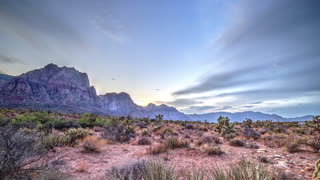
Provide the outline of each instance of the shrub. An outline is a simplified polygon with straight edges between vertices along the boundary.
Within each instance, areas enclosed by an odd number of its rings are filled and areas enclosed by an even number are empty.
[[[205,147],[205,152],[209,155],[216,155],[220,156],[220,155],[224,154],[224,153],[219,146],[207,146],[209,147]]]
[[[143,160],[141,161],[133,162],[133,163],[119,167],[112,167],[111,170],[108,170],[105,175],[107,179],[116,180],[135,180],[143,179],[147,172],[147,162]]]
[[[83,151],[83,152],[90,153],[95,152],[99,152],[99,151],[98,147],[93,143],[95,142],[88,141],[84,141],[81,147],[82,147]]]
[[[168,151],[168,147],[167,146],[163,144],[158,144],[160,145],[151,146],[147,148],[147,153],[153,155],[157,155]]]
[[[315,151],[313,152],[320,153],[320,135],[316,135],[312,137],[307,139],[305,143],[307,143],[305,144],[310,147]]]
[[[244,127],[249,128],[253,127],[252,126],[253,121],[251,119],[247,118],[243,121],[243,123]]]
[[[298,152],[299,151],[300,143],[299,143],[295,141],[291,142],[288,142],[285,146],[287,151],[290,153]]]
[[[280,135],[273,136],[269,135],[271,136],[266,136],[262,138],[264,140],[264,144],[269,147],[273,148],[276,147],[282,147],[287,143],[286,138],[285,136],[278,136]]]
[[[81,127],[80,125],[73,121],[60,119],[56,119],[51,123],[53,124],[53,128],[58,129],[56,130],[60,130],[72,128],[77,128]]]
[[[203,143],[208,144],[214,143],[215,144],[222,144],[222,142],[220,138],[216,136],[204,136],[201,140]]]
[[[183,141],[173,137],[169,137],[164,143],[169,149],[173,149],[180,148],[188,147],[189,145],[190,144],[186,141]]]
[[[46,167],[47,163],[48,162],[44,160],[44,156],[46,152],[37,141],[37,135],[33,133],[25,133],[21,132],[18,128],[11,125],[6,125],[8,126],[0,127],[0,179],[23,179],[28,178],[29,174]]]
[[[274,126],[276,127],[272,127],[271,130],[276,133],[285,133],[286,131],[286,129],[282,126]]]
[[[314,130],[319,132],[320,134],[320,116],[314,116],[312,122],[312,126],[314,129]]]
[[[256,140],[256,139],[260,138],[261,135],[255,131],[253,131],[255,130],[249,127],[247,127],[243,132],[243,136],[244,136],[248,139],[252,138]]]
[[[259,145],[258,145],[254,143],[250,143],[246,145],[247,148],[254,149],[259,149]]]
[[[95,125],[96,121],[100,121],[98,120],[98,116],[95,115],[90,113],[84,113],[81,117],[77,122],[79,124],[84,128],[89,127],[93,127]]]
[[[127,125],[127,126],[124,125],[118,122],[114,122],[110,124],[109,124],[102,133],[102,137],[109,140],[117,142],[125,142],[129,141],[132,136],[133,138],[135,134],[134,129]]]
[[[151,143],[150,139],[145,137],[143,137],[139,139],[138,142],[139,145],[150,145]]]
[[[283,179],[283,173],[280,172],[274,169],[273,169],[267,165],[260,163],[255,163],[242,159],[241,161],[236,164],[230,165],[229,169],[225,170],[223,170],[218,167],[213,167],[208,174],[208,178],[210,179],[221,180],[247,180],[251,179],[260,180],[279,180]]]
[[[148,130],[146,129],[145,129],[141,131],[141,136],[148,136],[149,134]]]
[[[56,169],[50,168],[51,169],[46,169],[40,172],[35,179],[36,180],[67,180],[68,178],[67,174],[63,173],[60,171]]]
[[[165,135],[171,135],[175,133],[175,130],[173,128],[169,127],[164,127],[166,128],[162,128],[160,131],[160,134]]]
[[[67,141],[69,141],[69,145],[73,145],[77,143],[75,142],[80,139],[82,139],[89,135],[90,133],[91,135],[91,131],[89,130],[84,129],[80,128],[79,129],[71,128],[64,132],[65,136],[67,136],[69,140]]]
[[[138,161],[128,165],[125,165],[121,167],[114,167],[105,174],[106,179],[117,180],[137,180],[141,179],[150,180],[178,180],[179,176],[179,174],[175,172],[175,168],[174,166],[165,164],[162,160],[154,160],[150,161]]]
[[[242,140],[238,139],[234,139],[230,141],[230,145],[233,146],[241,147],[245,145],[245,144]]]

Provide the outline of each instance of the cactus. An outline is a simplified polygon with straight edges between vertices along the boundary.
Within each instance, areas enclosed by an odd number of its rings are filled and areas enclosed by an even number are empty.
[[[313,174],[312,178],[317,178],[317,176],[319,180],[320,180],[320,176],[319,178],[318,175],[320,172],[320,159],[316,161],[315,166],[315,170]]]

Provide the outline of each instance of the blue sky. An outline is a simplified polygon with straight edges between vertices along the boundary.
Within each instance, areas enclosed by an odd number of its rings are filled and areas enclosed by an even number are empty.
[[[92,85],[96,87],[98,93],[103,94],[107,92],[128,92],[137,104],[144,105],[151,103],[163,103],[173,106],[186,113],[200,113],[222,111],[234,112],[251,110],[277,114],[289,117],[311,114],[319,114],[320,104],[320,84],[318,78],[320,74],[320,23],[319,2],[315,0],[306,1],[294,0],[272,0],[268,1],[240,0],[225,1],[221,0],[174,1],[170,0],[158,1],[140,0],[136,1],[126,0],[98,0],[94,1],[84,0],[56,0],[52,1],[30,0],[21,1],[13,0],[0,0],[0,72],[15,75],[53,63],[63,66],[70,66],[88,74]]]

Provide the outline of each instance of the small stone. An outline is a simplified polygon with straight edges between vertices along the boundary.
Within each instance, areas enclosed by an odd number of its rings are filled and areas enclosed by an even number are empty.
[[[300,175],[304,175],[305,173],[304,169],[303,171],[302,169],[299,173]]]
[[[313,171],[315,169],[312,167],[307,167],[303,170],[308,171]]]

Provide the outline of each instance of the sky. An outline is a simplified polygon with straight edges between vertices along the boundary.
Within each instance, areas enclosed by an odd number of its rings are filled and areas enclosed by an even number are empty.
[[[80,71],[88,73],[91,84],[97,89],[98,95],[110,92],[128,92],[137,104],[144,105],[151,103],[170,105],[185,113],[204,113],[224,111],[229,112],[258,111],[277,114],[287,117],[320,114],[320,7],[320,0],[270,0],[266,1],[248,0],[164,0],[160,1],[140,0],[46,0],[0,0],[0,73],[16,75],[54,63],[60,66],[74,67]]]

